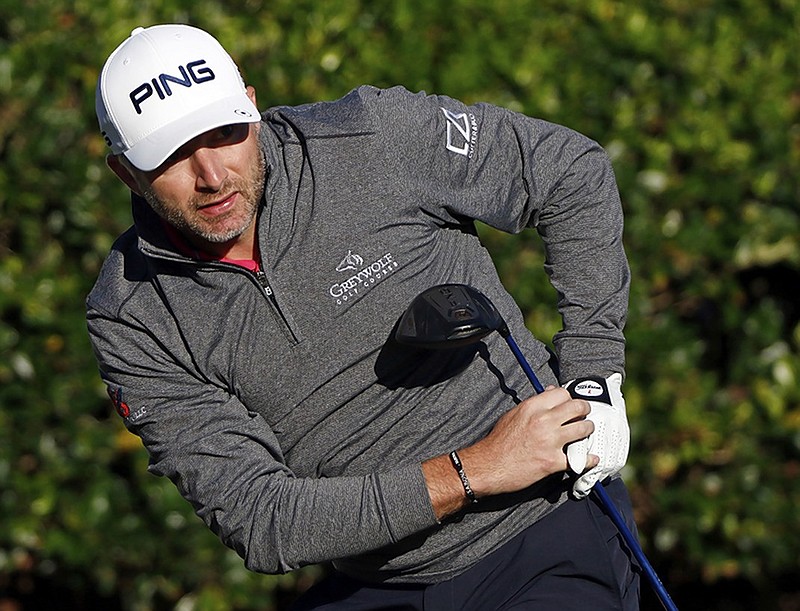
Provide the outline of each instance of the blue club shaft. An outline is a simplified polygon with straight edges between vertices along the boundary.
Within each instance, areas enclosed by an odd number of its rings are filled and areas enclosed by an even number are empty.
[[[592,490],[601,506],[618,529],[623,538],[640,565],[661,603],[666,611],[678,611],[675,605],[652,566],[646,557],[637,539],[629,529],[622,516],[600,481],[593,486]],[[513,337],[503,328],[500,332],[504,338],[537,393],[542,393],[544,389]]]
[[[637,539],[628,528],[612,500],[601,483],[597,482],[593,487],[592,491],[607,514],[617,527],[627,544],[639,563],[665,610],[670,611],[678,611],[676,606],[654,569],[646,557]]]
[[[530,382],[533,386],[536,392],[540,393],[544,392],[544,388],[533,371],[530,365],[518,346],[516,342],[510,334],[511,333],[501,333],[512,351],[518,362],[526,374]]]

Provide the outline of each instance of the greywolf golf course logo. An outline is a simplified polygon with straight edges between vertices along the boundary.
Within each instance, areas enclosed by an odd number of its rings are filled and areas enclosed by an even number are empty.
[[[348,250],[347,254],[336,267],[338,273],[353,272],[344,281],[333,284],[329,289],[329,294],[336,299],[336,304],[340,305],[359,296],[361,291],[366,290],[380,281],[399,266],[391,253],[386,253],[371,263],[365,265],[363,257]]]
[[[357,254],[353,254],[351,250],[348,250],[348,252],[344,259],[342,260],[336,268],[336,272],[342,272],[350,270],[356,270],[359,266],[363,265],[363,258]]]

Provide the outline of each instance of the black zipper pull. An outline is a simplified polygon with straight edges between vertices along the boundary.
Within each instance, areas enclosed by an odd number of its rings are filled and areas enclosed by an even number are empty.
[[[270,286],[266,275],[263,271],[259,270],[255,274],[258,281],[264,290],[266,295],[270,297],[274,294]]]
[[[282,322],[293,343],[297,343],[299,341],[295,333],[285,315],[278,304],[273,290],[269,284],[268,278],[264,272],[258,269],[254,274],[259,284],[263,289],[273,307],[275,312]]]

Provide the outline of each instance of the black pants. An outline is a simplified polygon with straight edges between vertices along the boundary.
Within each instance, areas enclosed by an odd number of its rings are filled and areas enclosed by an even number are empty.
[[[314,586],[293,606],[293,611],[377,610],[476,611],[510,610],[577,611],[636,611],[639,607],[639,568],[615,526],[591,497],[580,501],[571,500],[463,573],[446,581],[429,585],[376,584],[366,583],[335,573]],[[606,484],[607,492],[625,518],[630,529],[635,532],[630,500],[623,482],[618,479]]]

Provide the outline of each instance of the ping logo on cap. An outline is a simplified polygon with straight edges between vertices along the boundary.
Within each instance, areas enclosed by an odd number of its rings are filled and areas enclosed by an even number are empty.
[[[162,73],[139,86],[129,93],[129,97],[137,114],[142,115],[141,105],[144,101],[150,98],[155,94],[162,101],[173,94],[170,83],[188,88],[195,84],[201,84],[215,79],[215,74],[206,64],[206,60],[200,59],[188,63],[184,66],[178,66],[179,76]]]

